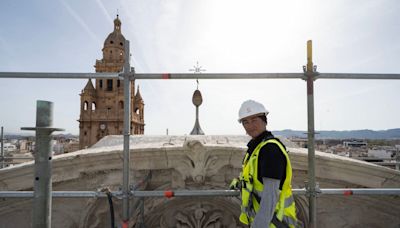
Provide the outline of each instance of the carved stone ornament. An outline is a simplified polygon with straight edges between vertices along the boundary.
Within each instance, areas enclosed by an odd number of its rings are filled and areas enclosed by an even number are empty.
[[[185,151],[185,155],[178,158],[171,163],[176,170],[182,174],[184,180],[187,180],[189,178],[196,183],[200,184],[204,183],[206,176],[210,176],[217,173],[220,168],[225,165],[225,161],[218,157],[219,154],[205,149],[203,143],[197,140],[190,140],[186,141],[183,147]]]
[[[237,218],[239,216],[223,206],[227,206],[227,204],[217,205],[209,201],[205,201],[203,202],[198,202],[190,204],[186,204],[175,205],[178,207],[172,207],[165,210],[159,221],[158,228],[170,228],[174,227],[179,228],[233,228],[242,227],[240,223]]]

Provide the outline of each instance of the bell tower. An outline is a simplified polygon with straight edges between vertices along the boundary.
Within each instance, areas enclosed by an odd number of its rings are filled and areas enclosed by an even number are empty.
[[[80,148],[83,149],[93,145],[103,137],[107,135],[119,135],[123,134],[124,98],[123,86],[125,82],[119,79],[95,79],[95,87],[90,78],[85,87],[80,94],[81,98],[81,105],[79,122],[80,132]],[[96,60],[95,67],[96,72],[120,72],[123,70],[124,58],[125,39],[121,32],[121,22],[118,15],[114,22],[114,31],[107,36],[102,51],[103,58],[100,60]],[[144,134],[144,103],[138,88],[136,95],[135,92],[135,82],[130,80],[131,92],[130,96],[131,106],[131,130],[132,134]]]

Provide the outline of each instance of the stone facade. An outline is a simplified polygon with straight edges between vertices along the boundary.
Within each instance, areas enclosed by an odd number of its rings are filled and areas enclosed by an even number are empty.
[[[236,136],[131,136],[131,180],[136,190],[186,190],[227,189],[231,179],[239,174],[248,137]],[[143,222],[145,227],[158,228],[192,227],[197,228],[233,228],[244,227],[238,220],[240,209],[240,200],[236,197],[151,197],[143,199],[131,198],[131,217],[129,227],[140,227]],[[53,157],[53,191],[81,190],[94,191],[106,187],[117,192],[122,184],[122,136],[107,136],[89,149]],[[400,224],[400,198],[396,196],[362,196],[322,195],[317,199],[318,227],[384,227],[397,228]],[[400,172],[394,170],[360,161],[324,153],[316,152],[316,177],[321,188],[395,188],[400,186]],[[110,225],[109,207],[106,198],[89,198],[71,199],[53,198],[52,223],[54,227],[73,227],[83,228],[106,227]],[[31,222],[32,204],[31,199],[15,199],[7,198],[0,201],[0,224],[5,227],[29,227]],[[0,189],[4,191],[9,190],[32,190],[33,176],[33,162],[0,170]],[[289,154],[293,168],[293,188],[304,188],[304,183],[307,179],[307,149],[293,148],[289,141],[282,139],[289,149]],[[295,195],[298,216],[307,228],[308,206],[306,195]],[[120,223],[122,215],[122,204],[120,199],[114,198],[115,218]]]
[[[95,87],[90,78],[85,87],[80,94],[81,98],[80,116],[79,120],[80,136],[79,140],[81,149],[86,148],[91,146],[102,138],[107,135],[119,135],[123,134],[124,98],[124,81],[119,79],[95,79]],[[114,31],[106,38],[102,51],[104,57],[100,60],[96,60],[95,68],[97,72],[120,72],[123,70],[124,58],[124,52],[125,39],[121,32],[121,22],[118,17],[114,21]],[[131,124],[130,129],[132,134],[144,134],[144,103],[138,88],[135,95],[135,81],[130,81],[131,91]]]

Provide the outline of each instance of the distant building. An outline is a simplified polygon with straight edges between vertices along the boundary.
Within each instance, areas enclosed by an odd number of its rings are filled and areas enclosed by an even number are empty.
[[[123,134],[124,100],[124,81],[117,79],[96,79],[94,87],[90,78],[81,94],[81,103],[79,123],[80,132],[79,139],[81,149],[86,148],[91,146],[102,138],[107,135],[119,135]],[[121,22],[118,17],[114,21],[114,31],[110,33],[104,43],[103,51],[103,59],[97,60],[95,66],[96,72],[120,72],[123,70],[125,51],[125,39],[121,32]],[[130,80],[131,92],[131,124],[130,129],[132,134],[144,134],[144,103],[138,88],[135,95],[135,82]]]
[[[307,148],[308,139],[306,138],[305,138],[294,137],[290,138],[290,142],[291,141],[295,143],[300,147],[303,148]]]
[[[368,156],[382,159],[391,159],[393,154],[391,151],[380,149],[370,149],[372,150],[368,150]]]
[[[14,152],[18,149],[17,148],[14,144],[10,143],[4,143],[4,145],[3,149],[5,153],[9,153]]]
[[[367,146],[367,142],[363,141],[344,141],[343,144],[345,147],[365,147]]]
[[[35,138],[33,137],[25,137],[23,138],[18,140],[18,144],[19,152],[21,153],[25,153],[34,152],[35,146]]]

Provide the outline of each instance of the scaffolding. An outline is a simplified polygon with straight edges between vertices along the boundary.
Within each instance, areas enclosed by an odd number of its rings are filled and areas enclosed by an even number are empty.
[[[315,178],[315,148],[314,105],[314,81],[318,79],[363,79],[396,80],[400,80],[400,74],[358,74],[336,73],[319,73],[312,60],[312,41],[307,41],[307,64],[303,68],[303,73],[209,73],[195,74],[181,73],[173,74],[167,73],[163,74],[135,73],[134,68],[130,66],[129,57],[129,41],[126,41],[125,50],[125,61],[122,73],[53,73],[31,72],[0,72],[0,78],[32,78],[65,79],[116,78],[126,81],[141,79],[145,80],[156,79],[301,79],[306,81],[307,87],[308,140],[308,182],[305,189],[293,189],[293,194],[306,195],[309,201],[309,223],[311,227],[316,227],[317,221],[317,215],[316,210],[317,206],[316,197],[321,194],[350,196],[351,195],[400,195],[400,188],[340,189],[320,189]],[[156,191],[141,191],[133,190],[129,181],[130,149],[129,141],[130,131],[130,104],[129,100],[130,88],[129,83],[124,83],[124,119],[123,170],[122,191],[111,192],[112,197],[122,200],[123,209],[122,227],[128,227],[129,217],[129,199],[133,197],[163,197],[210,196],[238,196],[240,192],[233,190]],[[45,197],[51,200],[52,197],[71,198],[102,198],[107,197],[106,193],[99,191],[53,191],[49,191],[45,190],[41,190],[40,194],[46,193]],[[0,191],[0,197],[5,198],[30,198],[35,197],[39,189],[35,187],[34,191]],[[51,159],[48,159],[48,165],[39,169],[40,162],[35,162],[35,169],[41,170],[35,175],[38,177],[46,177],[48,181],[51,177]],[[45,208],[40,210],[35,206],[34,211],[38,210],[37,216],[43,219],[48,219],[51,214],[51,203],[49,208]],[[38,134],[38,126],[35,128],[29,128],[29,130],[36,130],[37,133],[36,138],[37,142],[49,139],[49,134],[42,135]],[[50,123],[47,130],[61,130],[52,127]],[[42,226],[36,227],[50,227],[50,222]],[[42,150],[37,147],[37,151]],[[38,147],[41,143],[37,143]]]
[[[0,168],[4,168],[5,166],[4,151],[4,143],[3,130],[3,126],[1,127],[0,138],[0,151],[1,161]]]

